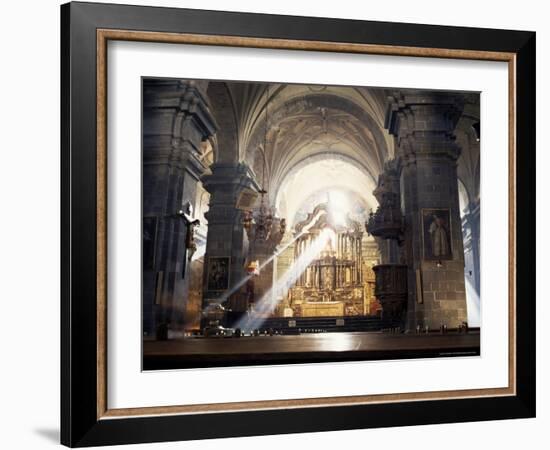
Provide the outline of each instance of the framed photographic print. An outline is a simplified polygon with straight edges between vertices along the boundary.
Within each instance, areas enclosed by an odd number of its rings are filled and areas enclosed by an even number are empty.
[[[535,415],[534,238],[535,34],[528,32],[84,3],[62,5],[62,443],[69,447],[530,417]]]

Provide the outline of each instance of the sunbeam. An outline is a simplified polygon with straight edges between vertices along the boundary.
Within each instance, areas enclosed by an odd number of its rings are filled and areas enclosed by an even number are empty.
[[[216,299],[216,303],[222,303],[226,301],[229,297],[238,291],[241,287],[245,285],[247,281],[251,279],[255,274],[251,273],[252,274],[247,275],[240,280],[233,286],[228,290],[224,292],[221,296]],[[257,270],[260,271],[270,263],[281,254],[301,236],[303,235],[305,231],[298,234],[281,248],[276,252],[269,258],[264,261],[258,266]]]
[[[254,306],[254,310],[248,317],[244,317],[237,323],[236,327],[248,332],[261,326],[266,316],[272,313],[277,305],[273,298],[284,297],[292,286],[309,265],[319,254],[325,246],[331,237],[331,229],[324,229],[305,252],[302,253],[299,257],[285,273],[264,295]]]

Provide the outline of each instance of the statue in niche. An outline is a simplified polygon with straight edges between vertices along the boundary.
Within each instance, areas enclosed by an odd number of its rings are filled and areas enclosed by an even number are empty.
[[[423,227],[424,249],[424,258],[430,260],[435,260],[452,259],[450,232],[450,209],[422,209]]]
[[[196,219],[186,224],[188,225],[187,229],[186,238],[186,247],[188,251],[188,261],[191,261],[194,254],[197,250],[197,246],[195,240],[195,228],[200,225],[200,220]]]

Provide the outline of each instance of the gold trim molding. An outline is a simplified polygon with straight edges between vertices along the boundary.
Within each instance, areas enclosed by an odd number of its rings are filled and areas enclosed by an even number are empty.
[[[516,57],[514,53],[380,45],[349,43],[256,38],[231,36],[188,34],[106,29],[97,29],[97,36],[97,340],[97,419],[113,419],[131,416],[141,416],[187,414],[200,414],[226,412],[332,406],[342,406],[381,403],[506,396],[516,395],[516,298],[515,294],[516,278],[516,155],[515,140],[516,118]],[[482,60],[507,62],[509,74],[509,278],[509,380],[508,387],[484,389],[458,390],[393,394],[257,401],[190,405],[158,406],[135,408],[109,409],[107,402],[107,185],[107,44],[109,40],[255,48],[352,53],[400,56]]]

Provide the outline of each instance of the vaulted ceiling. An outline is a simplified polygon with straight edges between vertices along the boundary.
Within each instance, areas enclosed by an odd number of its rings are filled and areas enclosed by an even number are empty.
[[[256,173],[261,184],[265,165],[265,184],[267,188],[282,182],[291,169],[302,162],[320,155],[341,155],[347,157],[375,179],[382,167],[384,160],[391,155],[391,140],[386,140],[383,129],[383,92],[369,91],[343,87],[320,87],[289,85],[283,86],[272,86],[266,85],[258,103],[254,123],[249,132],[242,141],[241,158],[247,161]]]
[[[383,89],[377,89],[331,86],[291,85],[235,82],[227,83],[212,82],[208,87],[209,97],[216,96],[214,109],[219,111],[215,116],[235,130],[230,138],[218,138],[218,160],[245,160],[255,173],[257,182],[268,190],[272,204],[277,200],[278,188],[295,168],[323,159],[336,157],[360,169],[374,185],[385,160],[393,156],[393,141],[384,130],[385,96]],[[236,154],[223,156],[228,152],[236,152]],[[220,108],[226,112],[220,115]]]
[[[291,211],[299,207],[300,199],[289,200],[281,193],[293,185],[304,185],[303,194],[294,190],[296,196],[310,195],[315,186],[326,190],[331,184],[349,188],[350,181],[345,179],[354,169],[362,174],[361,180],[357,180],[355,191],[369,189],[362,194],[366,204],[370,205],[374,202],[371,191],[376,185],[378,174],[382,171],[384,162],[394,157],[394,140],[384,128],[387,91],[381,88],[254,83],[248,82],[209,82],[206,88],[213,112],[220,127],[213,144],[216,161],[245,161],[254,172],[258,184],[267,190],[271,205],[281,208],[282,204],[292,203]],[[467,149],[463,151],[459,165],[459,175],[473,201],[477,194],[475,186],[479,186],[479,147],[471,133],[471,125],[476,117],[466,114],[457,127],[457,138]],[[339,166],[348,167],[340,172],[299,170],[320,160],[338,161]],[[298,174],[308,174],[310,184],[305,187],[303,178],[298,181]],[[315,177],[331,177],[319,181]]]

